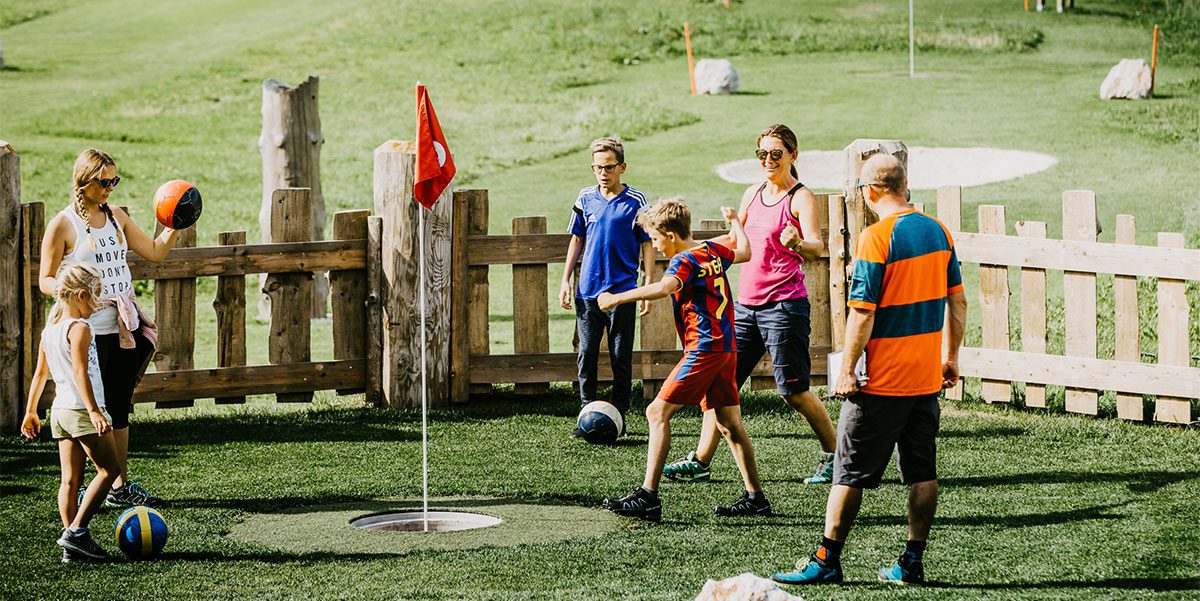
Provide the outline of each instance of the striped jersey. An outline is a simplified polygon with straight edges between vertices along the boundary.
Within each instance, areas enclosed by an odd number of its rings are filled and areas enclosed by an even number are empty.
[[[848,304],[852,307],[875,312],[873,329],[866,348],[868,383],[861,389],[867,393],[885,396],[911,396],[931,394],[942,389],[942,334],[947,296],[963,290],[962,278],[951,235],[941,222],[914,209],[910,209],[890,216],[864,230],[858,239]]]
[[[681,288],[673,294],[673,304],[677,331],[685,351],[735,352],[734,313],[729,281],[726,272],[733,263],[734,253],[728,247],[706,240],[701,245],[674,255],[664,274],[680,280]]]
[[[644,195],[627,184],[623,191],[611,199],[606,199],[596,185],[581,190],[574,204],[569,229],[570,233],[585,240],[576,296],[589,300],[594,299],[602,292],[620,293],[636,288],[642,244],[650,241],[649,237],[635,221],[636,216],[647,204]]]

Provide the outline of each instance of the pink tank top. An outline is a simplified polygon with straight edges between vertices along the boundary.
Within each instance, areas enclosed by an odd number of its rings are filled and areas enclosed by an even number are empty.
[[[769,206],[762,203],[762,192],[766,185],[760,187],[747,209],[744,227],[750,242],[752,253],[751,259],[740,267],[738,302],[744,305],[762,305],[767,303],[807,297],[802,268],[803,258],[800,254],[783,246],[779,238],[786,225],[793,225],[800,230],[800,224],[790,210],[792,197],[804,184],[797,183],[777,204]]]

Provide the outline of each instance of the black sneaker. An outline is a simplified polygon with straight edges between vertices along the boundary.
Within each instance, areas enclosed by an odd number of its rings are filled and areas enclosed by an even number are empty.
[[[739,499],[735,501],[729,506],[719,506],[714,509],[714,515],[721,517],[739,517],[768,516],[772,515],[771,504],[761,492],[756,500],[751,498],[749,492],[744,492]]]
[[[604,508],[624,517],[632,517],[655,522],[661,521],[661,514],[662,506],[657,494],[649,492],[639,486],[632,491],[629,495],[616,499],[605,498],[601,504]]]
[[[64,529],[63,533],[57,541],[57,544],[64,548],[64,550],[93,559],[104,559],[108,558],[108,553],[102,548],[91,538],[90,533],[86,531],[76,534],[72,534],[69,529]],[[66,555],[63,562],[67,562]]]
[[[142,505],[154,508],[163,506],[163,500],[153,496],[136,482],[132,481],[128,481],[125,485],[118,489],[112,489],[108,494],[105,501],[105,505],[110,507],[133,506]]]

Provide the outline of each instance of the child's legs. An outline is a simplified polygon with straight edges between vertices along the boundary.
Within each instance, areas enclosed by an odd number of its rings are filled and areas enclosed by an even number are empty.
[[[86,527],[92,516],[99,507],[108,493],[117,475],[117,454],[113,437],[107,434],[100,436],[94,434],[81,437],[77,440],[97,468],[97,475],[89,485],[84,495],[82,503],[71,524],[75,527]]]
[[[632,372],[632,359],[636,319],[636,303],[627,303],[617,307],[608,313],[608,332],[610,361],[613,373],[613,383],[611,402],[623,415],[628,408],[631,394]]]
[[[594,300],[587,300],[576,297],[578,345],[578,356],[577,360],[581,407],[596,400],[597,384],[597,368],[600,346],[607,319]]]
[[[718,407],[713,410],[718,426],[727,440],[733,453],[739,469],[742,475],[746,489],[751,492],[762,492],[762,486],[757,467],[753,447],[742,423],[739,405],[728,406]]]
[[[60,516],[64,528],[69,527],[78,511],[77,500],[77,491],[82,483],[85,471],[85,461],[86,455],[82,446],[75,439],[63,438],[58,440],[61,474],[61,480],[57,498]]]
[[[664,465],[670,449],[670,418],[685,406],[657,399],[648,405],[646,412],[649,428],[649,436],[646,471],[643,487],[650,490],[657,490],[660,482]]]

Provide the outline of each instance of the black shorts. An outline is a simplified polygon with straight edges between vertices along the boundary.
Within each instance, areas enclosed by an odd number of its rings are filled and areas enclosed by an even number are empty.
[[[778,394],[785,395],[802,394],[810,389],[811,362],[809,352],[810,324],[810,304],[806,297],[751,306],[735,303],[735,333],[738,353],[737,384],[740,389],[766,352],[770,352]]]
[[[880,396],[859,392],[842,402],[837,434],[837,447],[833,483],[860,488],[877,488],[894,448],[898,451],[897,465],[902,483],[911,484],[937,479],[936,468],[936,438],[940,422],[939,393],[917,396],[898,397]]]
[[[114,430],[129,427],[129,416],[132,411],[132,396],[138,374],[147,357],[154,351],[153,346],[138,332],[133,332],[136,348],[122,350],[118,334],[95,335],[95,340],[105,399],[106,408],[111,417]]]

